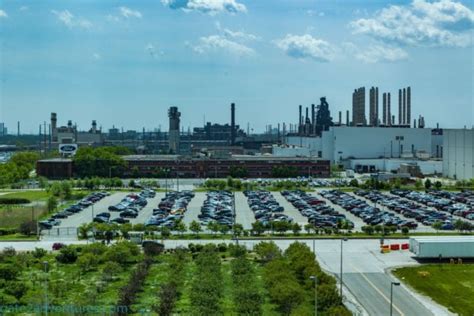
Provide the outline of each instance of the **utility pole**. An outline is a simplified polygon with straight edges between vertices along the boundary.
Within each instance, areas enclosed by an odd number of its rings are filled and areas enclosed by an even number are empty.
[[[48,306],[48,264],[50,264],[46,261],[43,262],[44,267],[45,277],[44,287],[45,299],[45,315],[47,316],[49,307]]]

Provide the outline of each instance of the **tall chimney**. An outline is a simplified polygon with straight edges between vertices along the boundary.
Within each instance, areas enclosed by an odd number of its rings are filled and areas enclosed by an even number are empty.
[[[298,129],[298,133],[301,134],[302,132],[302,123],[303,119],[302,116],[302,105],[299,105],[299,118]]]
[[[346,113],[346,126],[349,126],[350,125],[349,114],[349,110],[347,110]]]
[[[388,125],[391,126],[395,123],[394,122],[392,119],[391,110],[391,95],[389,92],[387,95],[387,117]]]
[[[96,120],[93,120],[92,123],[92,133],[96,133],[97,131],[97,125]]]
[[[51,135],[52,141],[53,142],[57,142],[57,114],[53,112],[52,114],[51,112],[51,129],[52,137]]]
[[[387,93],[383,93],[383,108],[382,121],[385,126],[389,125],[387,123]]]
[[[409,87],[407,87],[406,102],[406,112],[407,124],[410,124],[411,118],[411,88]]]
[[[401,125],[402,125],[402,120],[403,116],[402,109],[402,91],[403,90],[399,89],[398,103],[399,103],[398,120],[398,124]]]
[[[231,145],[234,146],[235,144],[235,136],[236,138],[235,131],[235,103],[231,103]]]
[[[20,121],[18,121],[17,124],[17,136],[20,136]]]
[[[342,123],[342,111],[339,111],[339,124],[341,127]]]
[[[315,105],[313,104],[311,104],[311,134],[315,134],[316,129],[315,114]]]
[[[406,109],[407,111],[406,104],[406,90],[407,89],[403,88],[403,101],[402,114],[403,112],[402,121],[403,125],[411,124],[407,121]]]
[[[309,130],[310,128],[310,127],[307,123],[309,119],[309,109],[310,108],[306,107],[306,115],[304,123],[304,131],[307,136],[310,132]]]

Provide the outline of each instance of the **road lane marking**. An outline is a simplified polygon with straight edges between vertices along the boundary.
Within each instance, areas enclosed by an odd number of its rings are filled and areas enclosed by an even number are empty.
[[[386,297],[380,289],[361,272],[356,267],[351,264],[351,265],[367,282],[368,283],[390,304],[390,299]],[[404,316],[404,313],[394,304],[393,303],[393,308],[402,316]]]

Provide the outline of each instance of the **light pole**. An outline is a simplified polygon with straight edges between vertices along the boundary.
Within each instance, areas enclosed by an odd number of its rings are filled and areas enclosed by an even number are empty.
[[[44,287],[45,299],[45,315],[47,316],[48,314],[48,264],[50,264],[46,261],[43,262],[44,267],[45,277]]]
[[[393,286],[400,286],[400,283],[398,282],[391,282],[390,300],[390,316],[394,315],[393,314]]]
[[[342,292],[343,288],[343,242],[347,241],[349,239],[345,238],[341,238],[340,243],[340,294],[341,300],[342,302],[343,294]]]
[[[315,316],[317,316],[317,309],[318,305],[317,296],[317,277],[315,274],[314,276],[310,276],[310,279],[313,280],[314,280],[314,287],[315,303],[315,308],[314,313],[315,311]]]

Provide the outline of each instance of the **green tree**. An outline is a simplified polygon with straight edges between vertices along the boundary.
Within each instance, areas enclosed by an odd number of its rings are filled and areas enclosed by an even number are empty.
[[[180,221],[177,222],[175,226],[174,230],[180,233],[180,235],[182,235],[187,231],[187,227],[186,227],[185,223],[180,220]]]
[[[427,190],[431,189],[432,185],[432,183],[430,179],[426,179],[424,185],[426,190]]]
[[[254,246],[254,250],[257,255],[259,258],[263,263],[267,263],[277,258],[281,257],[281,251],[279,247],[272,241],[270,242],[261,242]]]
[[[258,236],[259,236],[265,232],[265,226],[259,221],[255,221],[257,222],[252,223],[252,233]]]
[[[416,180],[415,185],[416,190],[420,190],[422,186],[423,185],[421,180],[417,179],[419,180]]]
[[[297,223],[295,223],[291,226],[292,232],[293,230],[294,235],[299,235],[301,231],[302,228],[300,227],[302,226]]]
[[[244,228],[243,230],[243,225],[239,223],[235,223],[232,227],[233,233],[234,234],[237,236],[241,236],[242,235]]]
[[[202,229],[200,223],[194,220],[190,223],[189,228],[196,236],[202,231]]]
[[[315,227],[314,226],[313,224],[309,223],[307,224],[304,225],[305,232],[306,230],[307,234],[311,234],[311,232],[313,232]]]
[[[432,228],[436,230],[436,232],[440,232],[438,231],[441,230],[442,226],[443,225],[441,221],[437,221],[432,224]]]
[[[54,210],[58,207],[58,202],[55,196],[50,196],[47,201],[47,206],[48,212],[52,212]]]

